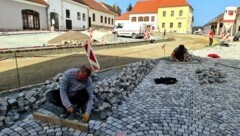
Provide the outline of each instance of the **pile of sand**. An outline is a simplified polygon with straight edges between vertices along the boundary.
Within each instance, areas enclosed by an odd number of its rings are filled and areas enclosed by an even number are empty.
[[[48,44],[59,44],[64,41],[75,41],[83,43],[85,43],[85,42],[90,40],[90,37],[88,35],[84,34],[79,31],[71,31],[73,30],[69,31],[56,37],[49,41],[48,40]]]

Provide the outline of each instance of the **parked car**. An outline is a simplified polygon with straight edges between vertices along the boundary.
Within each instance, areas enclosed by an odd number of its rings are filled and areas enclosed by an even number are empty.
[[[145,32],[147,28],[147,25],[146,24],[138,23],[131,23],[127,22],[129,23],[123,23],[119,24],[116,26],[114,28],[112,32],[114,34],[118,36],[122,36],[131,37],[134,39],[138,38],[143,37]]]
[[[233,41],[239,41],[240,39],[240,32],[236,33],[238,34],[234,34],[236,35],[234,36]]]

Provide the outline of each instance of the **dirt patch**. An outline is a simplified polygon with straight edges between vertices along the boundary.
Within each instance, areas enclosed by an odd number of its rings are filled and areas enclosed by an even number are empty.
[[[88,35],[84,34],[79,31],[70,31],[68,32],[67,32],[59,36],[58,36],[55,38],[49,41],[48,40],[48,44],[59,44],[64,41],[74,41],[72,40],[83,43],[87,41],[89,41],[90,37]]]
[[[96,54],[101,67],[105,69],[134,62],[144,59],[153,59],[165,57],[170,55],[175,48],[180,44],[184,44],[190,51],[205,48],[208,43],[208,37],[199,36],[183,35],[176,35],[178,34],[172,36],[176,39],[176,41],[166,42],[165,51],[162,47],[164,43],[160,43],[152,44],[147,43],[143,45],[141,44],[137,44],[117,46],[98,46],[94,47],[94,51]],[[84,51],[82,48],[72,48],[74,49],[54,50],[34,52],[30,52],[18,53],[17,55],[29,56],[29,58],[18,59],[19,73],[21,82],[21,86],[24,86],[43,82],[46,80],[67,69],[75,67],[79,67],[83,65],[90,65]],[[0,67],[0,91],[15,88],[19,87],[18,86],[16,67],[15,60],[10,58],[9,60],[1,61],[0,65],[5,67]],[[43,55],[46,57],[42,57],[31,58],[37,55]],[[1,57],[6,59],[6,54],[0,55],[0,56]],[[11,57],[11,54],[8,56]]]

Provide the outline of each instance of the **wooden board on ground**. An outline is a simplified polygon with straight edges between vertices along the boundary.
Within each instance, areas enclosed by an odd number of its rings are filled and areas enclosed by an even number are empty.
[[[39,121],[41,121],[47,123],[61,126],[66,127],[72,128],[78,130],[82,131],[83,132],[88,132],[88,124],[80,123],[69,120],[56,117],[47,115],[40,113],[35,112],[34,114],[33,112],[33,119]]]

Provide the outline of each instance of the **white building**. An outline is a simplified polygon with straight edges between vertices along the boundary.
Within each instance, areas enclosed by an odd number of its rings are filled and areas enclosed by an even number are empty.
[[[0,0],[0,31],[13,31],[32,30],[46,30],[48,29],[47,20],[47,3],[43,0],[27,0],[29,1],[23,0]]]
[[[211,30],[215,30],[215,35],[221,35],[222,30],[224,25],[224,21],[223,16],[224,18],[224,13],[223,13],[219,15],[212,20],[208,22],[205,26],[204,24],[204,32],[209,32]],[[240,32],[240,7],[238,7],[237,12],[237,14],[236,23],[234,23],[233,28],[231,33],[234,35],[236,33]]]
[[[130,22],[129,19],[129,12],[127,13],[125,13],[117,18],[115,22],[115,25],[122,24]]]
[[[97,1],[93,0],[81,0],[87,5],[88,5],[90,9],[89,10],[89,27],[105,27],[110,28],[114,27],[115,21],[116,15],[117,17],[116,13],[114,13],[108,10],[99,3]]]
[[[0,0],[0,31],[11,31],[34,30],[49,30],[54,28],[54,30],[84,30],[90,27],[107,27],[109,28],[114,27],[115,19],[118,15],[117,13],[113,12],[111,6],[104,3],[101,3],[94,0]]]
[[[154,1],[138,1],[131,11],[125,14],[124,14],[116,19],[116,25],[120,23],[127,22],[138,22],[149,25],[152,27],[152,30],[156,30],[158,27],[158,9],[158,5],[156,5],[156,3],[158,4],[160,3],[156,0]]]
[[[55,30],[70,30],[68,29],[77,30],[82,30],[87,29],[89,24],[88,23],[89,7],[86,5],[80,0],[46,0],[49,6],[48,11],[48,18],[49,26],[54,26]]]

